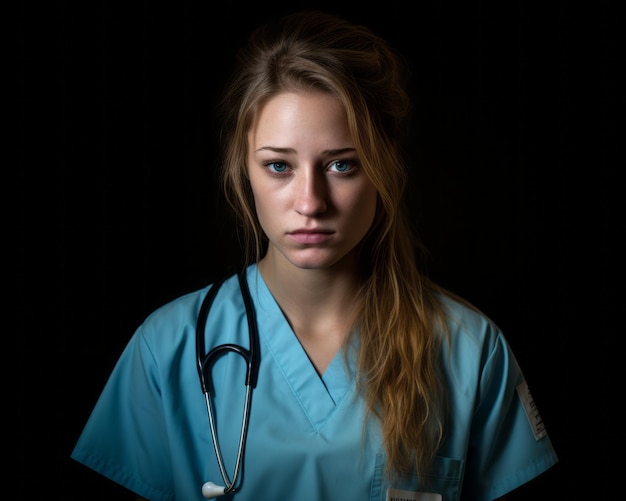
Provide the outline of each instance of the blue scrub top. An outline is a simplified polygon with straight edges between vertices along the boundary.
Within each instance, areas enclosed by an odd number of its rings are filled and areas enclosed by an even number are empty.
[[[426,482],[408,474],[390,486],[384,476],[385,459],[378,422],[372,418],[363,426],[364,404],[355,389],[354,359],[347,367],[340,351],[322,377],[318,375],[259,273],[255,264],[246,271],[259,326],[261,360],[257,387],[253,394],[242,481],[238,492],[217,499],[242,501],[313,500],[389,501],[395,499],[442,501],[492,500],[539,475],[558,461],[514,356],[500,331],[488,318],[446,297],[450,313],[451,347],[442,351],[444,372],[450,392],[450,418],[446,438]],[[70,457],[151,501],[202,500],[201,487],[206,480],[223,485],[214,452],[206,406],[198,377],[195,348],[195,327],[200,306],[209,286],[171,301],[151,314],[133,335],[115,367]],[[213,369],[215,413],[219,439],[228,474],[232,476],[238,446],[245,394],[243,358],[230,354],[218,359]],[[246,313],[237,278],[232,276],[222,285],[208,317],[205,339],[207,350],[224,342],[249,347]]]

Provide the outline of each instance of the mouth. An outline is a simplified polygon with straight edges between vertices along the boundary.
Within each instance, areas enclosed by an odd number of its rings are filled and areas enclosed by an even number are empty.
[[[288,237],[300,244],[318,244],[326,242],[332,238],[333,231],[324,229],[299,229],[287,233]]]

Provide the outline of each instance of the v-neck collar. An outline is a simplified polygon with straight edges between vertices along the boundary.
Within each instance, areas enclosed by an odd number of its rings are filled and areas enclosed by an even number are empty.
[[[318,374],[266,284],[256,265],[251,265],[248,270],[248,278],[250,291],[256,306],[260,337],[267,348],[261,358],[270,356],[277,365],[313,425],[317,428],[321,427],[348,394],[354,383],[353,363],[347,368],[344,358],[344,349],[338,351],[321,378]]]

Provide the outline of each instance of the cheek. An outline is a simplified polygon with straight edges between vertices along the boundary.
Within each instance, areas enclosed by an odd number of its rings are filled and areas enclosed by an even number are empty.
[[[344,200],[352,200],[348,205],[344,205],[344,210],[351,214],[355,221],[356,222],[360,222],[362,224],[357,224],[361,229],[365,228],[365,230],[369,229],[374,219],[377,205],[377,194],[375,189],[372,185],[367,185],[361,189],[356,193],[344,197]]]
[[[274,194],[268,188],[253,182],[251,182],[254,203],[257,218],[261,226],[266,232],[276,220],[280,219],[280,199]]]
[[[358,209],[364,212],[364,214],[373,215],[376,209],[378,196],[375,188],[368,180],[361,189],[359,195],[357,196],[358,204]]]

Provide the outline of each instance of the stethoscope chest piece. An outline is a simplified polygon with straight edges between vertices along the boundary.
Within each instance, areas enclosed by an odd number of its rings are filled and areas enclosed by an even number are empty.
[[[212,482],[205,482],[202,487],[202,493],[205,498],[210,499],[220,496],[224,495],[225,491],[225,486],[220,486]]]

